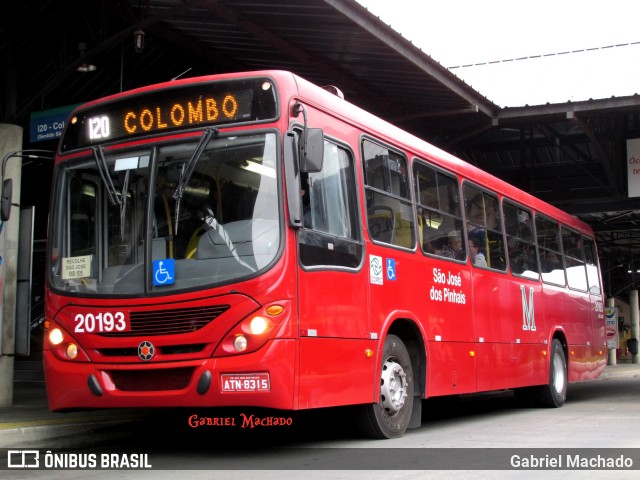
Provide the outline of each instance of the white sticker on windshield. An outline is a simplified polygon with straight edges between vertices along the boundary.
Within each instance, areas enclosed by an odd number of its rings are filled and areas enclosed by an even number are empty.
[[[148,154],[143,156],[137,157],[118,158],[115,162],[114,171],[118,171],[129,170],[140,168],[144,168],[148,167],[149,163],[149,158]]]
[[[68,257],[62,259],[62,279],[66,280],[71,279],[85,278],[90,276],[92,255]]]
[[[139,157],[130,157],[126,158],[120,158],[116,159],[115,164],[114,171],[118,171],[136,169],[138,168],[138,163]]]

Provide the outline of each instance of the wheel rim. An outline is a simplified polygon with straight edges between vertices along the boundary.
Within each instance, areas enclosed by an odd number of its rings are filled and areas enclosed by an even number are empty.
[[[386,412],[391,415],[397,414],[404,406],[407,395],[407,376],[402,366],[392,359],[388,359],[383,365],[381,379],[381,398],[382,404]]]
[[[555,390],[559,394],[563,392],[566,380],[565,376],[564,363],[561,355],[557,354],[554,357],[554,361],[553,365],[554,369],[553,386]]]

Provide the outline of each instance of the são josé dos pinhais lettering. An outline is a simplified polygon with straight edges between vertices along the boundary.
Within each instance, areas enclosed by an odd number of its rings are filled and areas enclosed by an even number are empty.
[[[460,304],[466,304],[466,296],[461,290],[451,287],[462,287],[462,277],[460,273],[444,272],[439,268],[433,268],[433,280],[436,285],[433,285],[430,290],[430,298],[432,301],[445,302]]]

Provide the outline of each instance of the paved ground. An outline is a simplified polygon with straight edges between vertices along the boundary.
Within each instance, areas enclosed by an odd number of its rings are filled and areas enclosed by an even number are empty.
[[[34,447],[47,448],[54,445],[59,448],[67,446],[65,440],[79,434],[94,430],[98,435],[101,428],[112,426],[118,423],[133,422],[141,416],[140,410],[121,410],[89,411],[65,413],[55,413],[48,410],[45,390],[42,386],[24,385],[17,383],[14,387],[14,406],[0,408],[0,448]],[[606,367],[603,378],[614,377],[620,375],[640,375],[640,364],[625,363]]]

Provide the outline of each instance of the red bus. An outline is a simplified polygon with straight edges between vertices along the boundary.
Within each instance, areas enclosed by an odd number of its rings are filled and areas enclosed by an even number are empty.
[[[594,234],[585,223],[348,103],[336,88],[320,88],[287,71],[262,71],[184,79],[128,91],[79,106],[71,115],[57,149],[49,224],[44,367],[49,406],[52,411],[122,407],[262,407],[291,410],[352,405],[365,434],[380,438],[396,437],[419,425],[423,398],[511,389],[543,406],[562,406],[569,382],[597,378],[606,363],[604,303]]]

